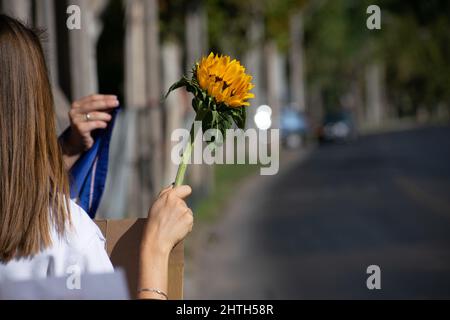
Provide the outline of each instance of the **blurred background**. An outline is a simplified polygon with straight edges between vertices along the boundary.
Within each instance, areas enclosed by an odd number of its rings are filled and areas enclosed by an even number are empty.
[[[111,218],[144,217],[152,200],[161,188],[174,180],[177,167],[170,162],[170,134],[175,128],[189,127],[193,117],[190,105],[191,95],[179,89],[163,102],[161,98],[171,84],[190,71],[194,63],[209,52],[222,53],[238,58],[253,76],[255,98],[248,110],[248,127],[255,127],[254,114],[259,105],[269,105],[272,109],[272,127],[281,129],[281,168],[277,176],[259,176],[259,165],[194,165],[188,169],[188,182],[195,190],[191,202],[196,215],[196,227],[187,242],[185,297],[190,298],[256,299],[261,298],[450,298],[450,65],[450,3],[445,0],[377,1],[355,0],[88,0],[0,0],[0,10],[46,31],[44,44],[54,92],[60,132],[68,126],[67,112],[72,101],[93,93],[118,94],[123,109],[116,123],[112,140],[107,185],[97,217]],[[378,265],[381,270],[381,290],[369,290],[366,285],[368,265]],[[81,30],[69,30],[66,25],[69,5],[78,5],[81,11]],[[372,13],[366,9],[375,3],[381,10],[381,29],[370,30],[366,24]]]

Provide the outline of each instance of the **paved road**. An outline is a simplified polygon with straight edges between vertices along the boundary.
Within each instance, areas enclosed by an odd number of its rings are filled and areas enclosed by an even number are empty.
[[[248,183],[239,191],[242,197],[228,207],[223,219],[209,231],[206,239],[194,253],[187,272],[192,273],[187,283],[186,298],[293,299],[328,298],[335,299],[358,298],[450,298],[450,127],[431,127],[393,133],[365,136],[347,145],[330,145],[316,149],[306,161],[298,162],[275,177],[259,177]],[[366,267],[373,264],[381,266],[381,290],[368,290],[366,286]]]

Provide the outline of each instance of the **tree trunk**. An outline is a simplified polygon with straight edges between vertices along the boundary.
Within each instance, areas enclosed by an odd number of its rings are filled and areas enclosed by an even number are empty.
[[[146,58],[145,54],[146,50],[145,43],[145,23],[144,0],[125,0],[126,6],[126,12],[125,51],[125,102],[127,109],[145,109],[147,96],[146,91]]]
[[[184,108],[183,108],[186,92],[180,90],[176,90],[170,94],[165,103],[166,113],[166,130],[165,135],[166,139],[165,150],[166,167],[164,180],[164,184],[167,185],[174,182],[178,166],[171,161],[171,152],[173,145],[171,141],[171,135],[173,130],[184,127]],[[163,61],[164,87],[168,88],[175,82],[179,80],[182,75],[182,62],[181,64],[182,52],[180,46],[174,42],[164,42],[162,49]]]
[[[42,0],[36,2],[36,17],[37,17],[35,25],[46,30],[47,41],[43,42],[44,52],[46,56],[46,60],[49,71],[51,83],[54,85],[58,83],[58,75],[57,52],[57,39],[55,21],[54,0]]]
[[[46,30],[46,41],[43,42],[44,51],[53,91],[55,105],[55,109],[57,121],[57,132],[59,134],[69,126],[69,122],[68,113],[70,106],[69,102],[62,91],[59,85],[58,68],[58,52],[55,15],[54,0],[42,0],[36,2],[36,20],[35,25]]]
[[[289,54],[290,72],[290,93],[291,101],[296,108],[301,111],[306,111],[305,85],[304,74],[304,63],[303,44],[304,40],[303,33],[303,21],[302,12],[300,11],[293,14],[290,18],[290,50]]]
[[[163,175],[166,162],[163,155],[164,151],[163,134],[163,122],[161,106],[160,102],[161,98],[161,87],[159,32],[159,9],[157,0],[145,0],[145,21],[146,61],[146,77],[147,105],[149,113],[149,122],[144,126],[148,129],[149,139],[149,150],[148,150],[150,161],[149,165],[151,174],[151,194],[152,198],[156,196],[159,191],[163,186]]]
[[[246,36],[250,48],[246,53],[244,59],[246,68],[253,78],[252,83],[256,86],[251,90],[255,94],[255,98],[250,100],[251,108],[248,108],[247,115],[248,119],[247,123],[247,127],[254,128],[255,124],[253,120],[255,113],[257,107],[262,104],[267,104],[266,98],[264,93],[263,84],[263,65],[262,61],[263,57],[262,53],[263,51],[264,26],[263,17],[255,13],[251,19],[250,22],[249,30]]]
[[[96,51],[97,41],[102,29],[101,23],[98,17],[106,4],[106,0],[73,0],[71,4],[80,6],[81,12],[81,29],[69,30],[69,40],[72,82],[72,98],[76,100],[87,95],[98,92],[98,84]]]
[[[315,130],[321,125],[324,114],[324,103],[323,99],[322,90],[320,84],[314,84],[311,88],[311,93],[308,97],[308,104],[315,107],[310,108],[309,113],[308,111],[309,117],[310,122],[311,120],[311,127]]]
[[[354,104],[355,121],[356,121],[357,128],[360,127],[364,120],[364,116],[363,107],[364,107],[363,92],[361,85],[361,82],[356,79],[354,79],[351,83],[351,89],[350,89],[352,93]]]
[[[139,217],[145,216],[147,210],[150,204],[151,192],[150,150],[149,141],[150,132],[149,127],[150,120],[148,110],[146,109],[147,99],[146,72],[145,11],[144,0],[125,0],[126,12],[125,51],[125,103],[127,116],[123,118],[129,122],[126,125],[128,130],[127,134],[133,135],[134,139],[130,142],[132,145],[129,150],[129,161],[125,164],[130,166],[129,172],[128,185],[127,203],[126,207],[128,216]]]
[[[190,2],[185,19],[186,33],[185,31],[187,60],[186,73],[190,74],[192,66],[203,56],[207,54],[207,22],[206,13],[203,5],[203,1],[197,0]],[[188,176],[189,182],[196,191],[197,195],[205,194],[211,191],[214,183],[214,166],[203,164],[202,165],[194,164],[189,167]],[[189,117],[194,117],[192,109],[188,106],[189,113],[190,113]]]
[[[186,72],[190,72],[192,67],[199,59],[203,55],[207,54],[207,49],[208,45],[207,40],[207,20],[206,13],[201,1],[191,1],[189,8],[187,11],[185,19],[186,33],[185,32],[186,42],[186,53],[187,57]]]
[[[381,63],[376,62],[369,65],[366,70],[366,106],[367,122],[371,125],[380,125],[384,118],[383,91],[383,67]]]
[[[283,87],[283,80],[284,58],[280,53],[276,44],[274,41],[270,41],[270,42],[266,44],[265,52],[266,54],[266,62],[267,88],[267,99],[268,103],[272,110],[272,128],[279,128],[279,116],[282,103]]]
[[[2,12],[21,21],[30,25],[32,24],[32,4],[30,0],[3,0],[2,7]]]
[[[267,104],[265,92],[263,86],[263,73],[264,75],[263,66],[263,54],[264,24],[263,16],[255,12],[250,18],[250,23],[248,31],[246,35],[246,40],[249,44],[249,48],[244,56],[244,64],[249,73],[253,77],[252,82],[254,86],[251,92],[255,94],[255,98],[250,100],[250,106],[247,110],[247,115],[246,128],[255,128],[254,116],[255,116],[257,107],[263,104]],[[257,156],[258,152],[257,148],[248,148],[249,155],[248,153],[249,158],[254,158]],[[228,150],[227,148],[226,153],[234,154],[234,150]]]

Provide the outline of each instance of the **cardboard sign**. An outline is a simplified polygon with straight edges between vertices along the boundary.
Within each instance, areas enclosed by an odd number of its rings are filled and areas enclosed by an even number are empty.
[[[142,234],[146,219],[138,219],[106,220],[94,220],[102,232],[106,239],[106,249],[114,267],[119,267],[125,270],[131,298],[136,298],[139,254],[140,243]],[[183,298],[183,283],[184,261],[184,246],[182,242],[173,249],[169,259],[168,284],[168,298],[178,300]]]

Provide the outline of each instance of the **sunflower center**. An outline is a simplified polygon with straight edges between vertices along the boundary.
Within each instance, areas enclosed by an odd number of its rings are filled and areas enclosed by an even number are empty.
[[[229,84],[222,78],[218,76],[215,76],[215,82],[221,82],[223,83],[222,90],[222,91],[228,88],[229,86],[230,88],[230,84]],[[235,93],[231,94],[234,95],[234,94]]]

